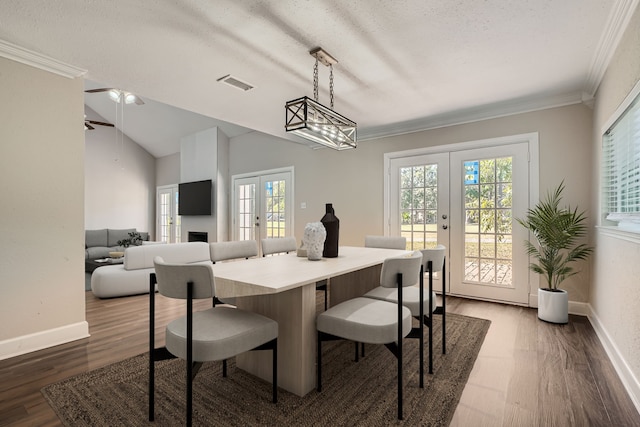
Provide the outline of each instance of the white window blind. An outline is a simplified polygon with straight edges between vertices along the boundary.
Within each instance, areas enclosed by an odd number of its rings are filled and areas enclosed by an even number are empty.
[[[603,136],[602,165],[602,208],[605,219],[618,222],[618,227],[640,232],[640,95],[638,95]]]

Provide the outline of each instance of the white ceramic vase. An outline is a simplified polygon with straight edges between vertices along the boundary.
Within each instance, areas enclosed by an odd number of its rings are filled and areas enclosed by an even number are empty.
[[[539,288],[538,291],[538,318],[551,323],[564,324],[568,323],[568,293],[563,290],[551,291],[551,290]]]
[[[310,260],[321,260],[326,236],[326,230],[324,226],[321,222],[312,222],[306,224],[303,236],[303,245],[306,249],[307,253],[307,258]]]

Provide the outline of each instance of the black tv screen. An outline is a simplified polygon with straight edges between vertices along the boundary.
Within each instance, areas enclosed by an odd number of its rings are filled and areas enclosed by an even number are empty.
[[[212,209],[212,180],[203,180],[205,181],[188,182],[179,184],[178,213],[180,215],[211,215]]]

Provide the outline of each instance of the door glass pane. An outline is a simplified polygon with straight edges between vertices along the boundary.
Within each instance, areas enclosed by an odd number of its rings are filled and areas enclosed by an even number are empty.
[[[158,189],[157,208],[157,233],[156,240],[166,243],[174,243],[180,241],[181,233],[180,223],[181,217],[176,215],[178,208],[178,186],[167,188]]]
[[[256,219],[255,204],[255,197],[256,185],[252,183],[253,184],[242,184],[238,185],[238,236],[238,240],[255,240],[255,231],[254,220]]]
[[[286,229],[285,224],[286,207],[285,203],[286,189],[286,181],[282,180],[277,180],[275,181],[269,181],[265,182],[265,201],[264,199],[266,216],[266,237],[270,238],[275,237],[285,237]]]
[[[158,240],[165,243],[169,242],[170,237],[171,217],[171,192],[163,192],[159,194],[159,221]]]
[[[177,214],[179,211],[179,192],[174,192],[175,201],[175,205],[174,210],[175,220],[173,226],[174,239],[173,240],[174,243],[181,242],[181,216]]]
[[[399,168],[400,178],[400,192],[401,235],[407,239],[407,249],[416,250],[435,247],[437,243],[437,210],[438,206],[437,175],[437,165],[432,164]]]
[[[512,286],[512,191],[512,156],[503,158],[481,159],[464,162],[465,216],[465,282],[503,286]]]

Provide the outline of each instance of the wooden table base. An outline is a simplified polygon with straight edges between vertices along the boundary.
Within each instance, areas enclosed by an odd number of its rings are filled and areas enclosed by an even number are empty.
[[[304,396],[315,388],[316,372],[316,297],[315,282],[295,289],[275,294],[243,297],[236,300],[238,308],[257,312],[277,321],[279,325],[278,348],[278,386],[299,396]],[[361,295],[379,285],[381,264],[354,272],[331,278],[329,282],[329,288],[331,305]],[[272,382],[271,359],[271,352],[255,351],[236,356],[237,366],[267,381]]]

